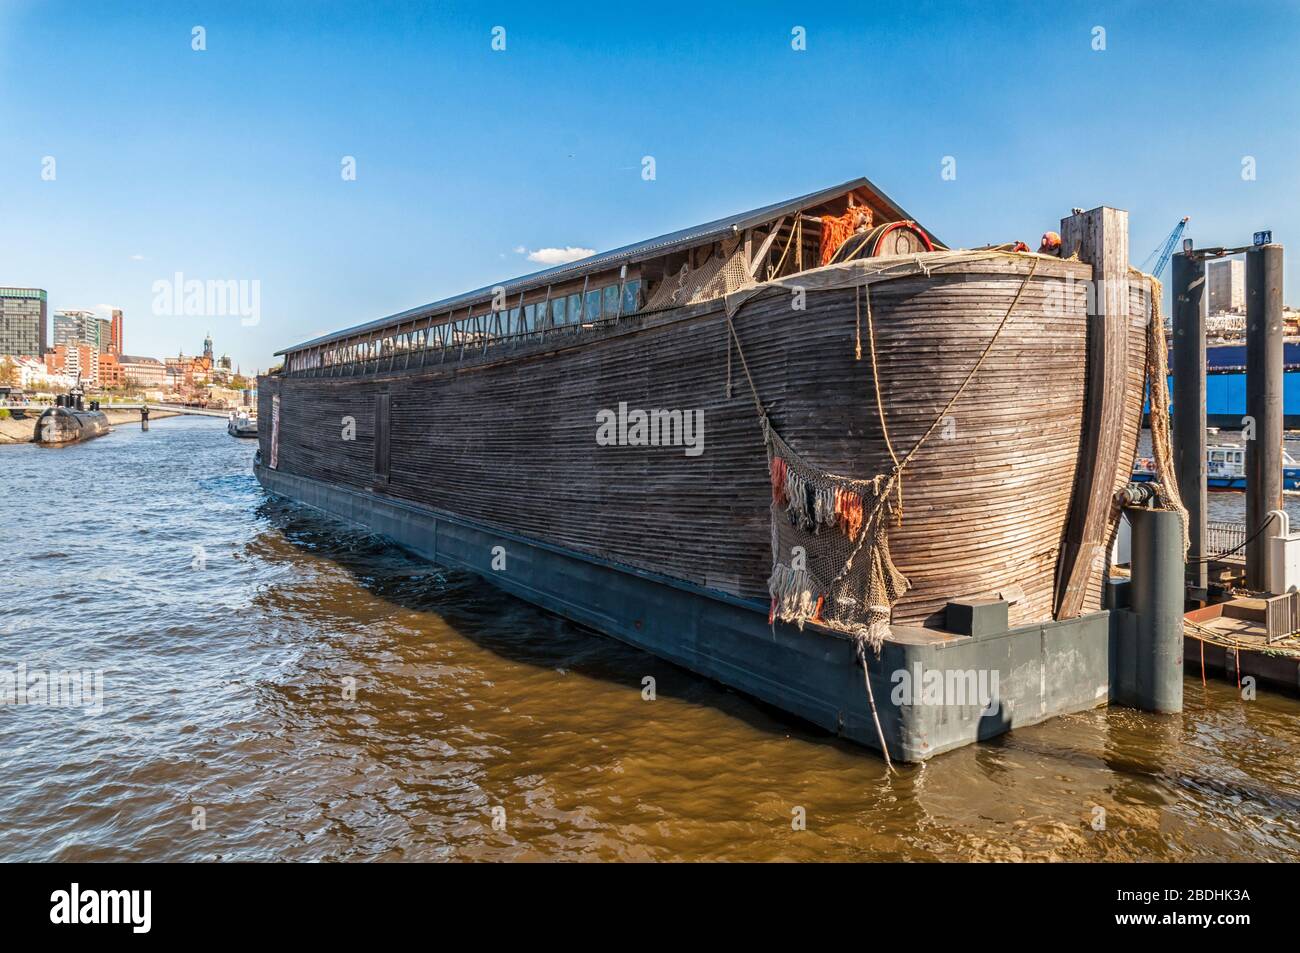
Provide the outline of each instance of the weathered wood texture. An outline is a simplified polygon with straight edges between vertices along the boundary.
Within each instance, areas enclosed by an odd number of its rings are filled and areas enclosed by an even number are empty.
[[[1113,481],[1121,457],[1129,361],[1129,279],[1127,211],[1102,207],[1061,220],[1062,255],[1076,255],[1091,267],[1092,294],[1089,302],[1083,435],[1073,496],[1058,572],[1055,617],[1072,619],[1082,611],[1089,585],[1099,566],[1105,566],[1106,544],[1114,520]]]
[[[374,486],[375,394],[391,394],[390,477],[384,492],[508,531],[764,602],[771,565],[766,457],[754,405],[718,302],[631,320],[616,328],[454,364],[366,379],[265,378],[259,392],[266,415],[272,395],[282,394],[280,469],[365,490]],[[906,472],[903,523],[891,530],[893,556],[913,587],[895,608],[895,623],[938,622],[949,598],[997,592],[1024,592],[1010,610],[1013,625],[1052,618],[1055,574],[1079,455],[1085,387],[1085,265],[1044,259],[984,366]],[[853,289],[808,293],[806,311],[792,311],[788,292],[763,295],[745,304],[734,320],[749,366],[776,429],[808,461],[835,473],[868,478],[890,463],[876,413],[866,323],[856,319]],[[893,443],[903,453],[929,428],[993,335],[1030,269],[1028,257],[968,264],[959,272],[916,276],[875,285],[871,291],[882,391]],[[624,403],[636,409],[704,410],[704,451],[688,457],[682,447],[597,446],[597,413]],[[1134,450],[1140,398],[1121,424]],[[356,420],[356,440],[342,439],[347,416]],[[859,327],[864,358],[854,360]]]

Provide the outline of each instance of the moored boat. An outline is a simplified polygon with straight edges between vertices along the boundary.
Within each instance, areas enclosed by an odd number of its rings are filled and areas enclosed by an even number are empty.
[[[1206,485],[1208,490],[1225,491],[1246,491],[1245,463],[1245,447],[1227,444],[1207,445],[1206,456]],[[1289,452],[1283,449],[1283,488],[1287,491],[1300,491],[1300,465]],[[1154,459],[1142,458],[1135,462],[1131,479],[1135,482],[1149,482],[1157,479]]]
[[[1067,256],[948,249],[868,180],[860,180],[421,307],[287,348],[282,371],[259,380],[260,443],[254,469],[266,489],[362,524],[433,560],[477,572],[509,592],[771,702],[840,734],[911,760],[1107,699],[1107,618],[1101,610],[1104,554],[1115,529],[1112,493],[1128,480],[1140,425],[1152,300],[1150,278],[1124,271],[1105,307],[1121,318],[1095,334],[1085,292],[1095,266]],[[1004,691],[998,703],[927,705],[891,698],[895,674],[915,666],[946,671],[996,668]],[[1116,234],[1125,213],[1094,210]]]
[[[232,411],[229,417],[227,429],[229,435],[238,438],[256,438],[258,434],[256,418],[250,415],[247,410],[241,410],[237,413]]]

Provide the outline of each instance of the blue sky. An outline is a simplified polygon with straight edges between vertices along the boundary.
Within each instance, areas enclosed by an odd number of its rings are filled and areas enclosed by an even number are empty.
[[[1293,248],[1286,274],[1288,302],[1299,302],[1300,5],[1252,3],[597,4],[589,6],[478,4],[0,2],[0,284],[46,287],[53,308],[116,306],[125,310],[127,352],[159,355],[197,351],[206,332],[246,370],[270,365],[273,351],[303,339],[539,268],[514,249],[575,246],[600,250],[865,175],[953,246],[1037,237],[1075,206],[1113,205],[1130,210],[1133,259],[1138,264],[1184,213],[1198,245],[1243,244],[1264,226]],[[260,281],[261,320],[155,315],[153,284],[179,272],[188,279]],[[641,158],[655,156],[657,179],[641,179]],[[806,28],[807,50],[791,50],[793,27]],[[356,157],[356,181],[340,176],[343,156]],[[190,48],[195,25],[206,28],[206,51]],[[943,157],[956,158],[956,180],[941,179]],[[506,50],[490,48],[495,26],[506,28]],[[1245,156],[1254,157],[1256,178],[1242,180]],[[1096,26],[1105,28],[1105,51],[1092,49]],[[55,157],[55,179],[41,178],[46,156]]]

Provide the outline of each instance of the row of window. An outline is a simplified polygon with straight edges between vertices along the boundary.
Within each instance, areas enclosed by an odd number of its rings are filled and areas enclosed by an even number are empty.
[[[350,344],[341,344],[327,349],[298,352],[288,356],[286,367],[288,373],[347,367],[373,361],[385,369],[404,366],[397,359],[412,352],[431,350],[444,352],[455,359],[465,354],[475,354],[497,344],[534,335],[573,330],[601,321],[635,313],[641,307],[641,282],[634,279],[623,283],[571,294],[496,312],[486,312],[452,321]]]

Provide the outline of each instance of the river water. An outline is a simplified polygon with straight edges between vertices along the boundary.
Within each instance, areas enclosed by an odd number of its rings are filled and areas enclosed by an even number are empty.
[[[0,492],[6,511],[0,594],[0,671],[102,671],[102,713],[33,704],[0,707],[0,860],[721,859],[749,860],[1046,859],[1300,859],[1300,701],[1266,691],[1244,702],[1229,683],[1188,678],[1184,714],[1157,716],[1104,708],[1054,720],[886,777],[881,760],[724,688],[515,601],[474,578],[438,569],[299,507],[266,499],[249,471],[254,445],[227,437],[221,420],[175,417],[61,450],[18,445],[1,449]],[[657,699],[642,700],[643,676],[657,679]]]

